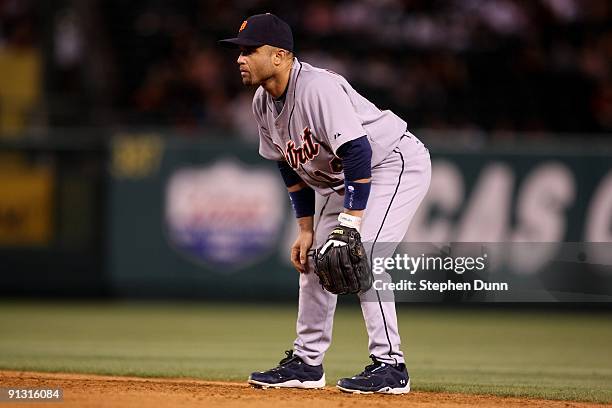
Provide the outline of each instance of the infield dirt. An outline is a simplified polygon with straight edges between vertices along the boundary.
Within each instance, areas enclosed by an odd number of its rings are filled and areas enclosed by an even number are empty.
[[[405,395],[396,396],[388,395],[354,395],[342,393],[329,385],[325,390],[282,390],[272,389],[264,390],[252,388],[245,383],[207,381],[184,379],[153,379],[75,374],[63,374],[11,371],[0,371],[0,387],[36,388],[62,388],[64,393],[64,402],[44,403],[39,402],[27,403],[1,403],[3,407],[36,407],[53,406],[65,408],[70,407],[199,407],[252,407],[257,408],[288,407],[346,408],[366,406],[374,408],[405,407],[595,407],[611,407],[611,403],[606,405],[580,402],[498,397],[485,395],[471,395],[447,393],[415,392]]]

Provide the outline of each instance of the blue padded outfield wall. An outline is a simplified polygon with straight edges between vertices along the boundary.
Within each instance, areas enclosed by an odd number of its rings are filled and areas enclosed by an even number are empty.
[[[256,148],[233,142],[200,142],[164,138],[154,134],[115,135],[110,147],[108,195],[107,268],[112,294],[131,297],[167,296],[201,299],[252,299],[267,300],[296,297],[297,277],[288,260],[288,252],[295,235],[295,224],[284,186],[274,164],[259,157]],[[573,146],[544,148],[494,149],[465,152],[432,149],[433,174],[429,193],[405,240],[416,242],[553,242],[612,241],[612,153],[604,150],[582,151]],[[574,287],[587,294],[608,295],[612,293],[612,275],[607,267],[593,271],[587,264],[575,269],[571,260],[564,265],[548,265],[547,276],[559,269],[565,290]],[[610,265],[607,260],[590,258],[596,265]]]

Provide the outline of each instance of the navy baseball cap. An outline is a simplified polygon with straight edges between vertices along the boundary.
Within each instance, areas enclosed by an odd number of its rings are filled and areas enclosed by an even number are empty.
[[[293,37],[291,29],[289,25],[274,14],[268,13],[254,15],[245,20],[240,27],[237,37],[228,39],[220,40],[219,43],[224,46],[234,48],[242,46],[247,47],[258,47],[264,45],[268,45],[284,49],[293,52]]]

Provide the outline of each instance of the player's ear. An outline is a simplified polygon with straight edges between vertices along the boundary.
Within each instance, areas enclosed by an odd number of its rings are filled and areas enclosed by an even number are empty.
[[[273,49],[273,64],[277,66],[281,64],[283,60],[283,53],[285,52],[283,49],[274,47],[276,48]]]

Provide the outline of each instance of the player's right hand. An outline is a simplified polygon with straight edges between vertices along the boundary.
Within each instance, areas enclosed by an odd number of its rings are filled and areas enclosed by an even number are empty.
[[[308,253],[313,243],[314,231],[303,231],[301,230],[298,235],[294,243],[291,248],[291,262],[298,272],[303,273],[308,273]]]

